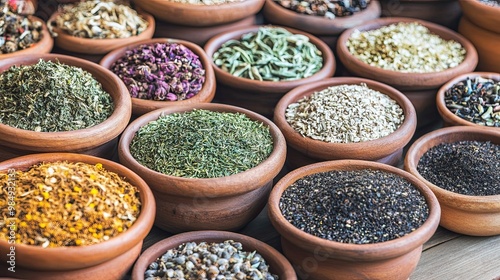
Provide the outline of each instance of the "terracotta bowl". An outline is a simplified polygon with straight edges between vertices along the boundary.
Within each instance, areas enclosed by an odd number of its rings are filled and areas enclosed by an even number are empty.
[[[500,234],[500,195],[482,196],[472,196],[460,194],[446,190],[428,181],[421,176],[417,170],[418,163],[421,157],[431,148],[441,143],[452,143],[460,141],[490,141],[496,144],[500,144],[500,131],[495,131],[473,126],[455,126],[436,130],[424,135],[415,141],[409,149],[405,157],[405,169],[427,185],[434,193],[439,201],[442,211],[440,225],[445,228],[458,233],[476,236],[488,236]]]
[[[29,65],[37,63],[41,59],[48,61],[57,61],[69,65],[79,67],[89,72],[103,85],[103,89],[112,96],[115,108],[112,114],[108,119],[101,123],[92,127],[73,131],[57,132],[37,132],[15,128],[4,124],[0,124],[0,161],[18,156],[32,153],[51,152],[71,152],[87,154],[101,157],[110,158],[115,154],[116,150],[117,138],[127,125],[131,115],[131,103],[129,93],[122,81],[110,71],[99,65],[78,58],[60,55],[50,54],[44,54],[42,55],[26,55],[0,60],[0,72],[5,71],[14,65]]]
[[[211,60],[205,53],[202,48],[195,44],[187,41],[167,38],[153,38],[132,43],[116,49],[104,56],[99,65],[111,70],[112,65],[120,58],[124,56],[127,51],[132,50],[144,44],[167,43],[174,43],[183,45],[198,55],[205,71],[205,81],[200,91],[193,97],[185,100],[177,101],[159,101],[136,98],[132,98],[132,113],[135,117],[160,108],[167,107],[180,106],[190,104],[211,102],[215,95],[216,85],[214,72],[211,64]]]
[[[500,33],[500,9],[497,7],[492,7],[478,1],[458,0],[460,6],[463,14],[469,20],[479,27],[495,33]]]
[[[47,27],[46,23],[39,18],[34,16],[29,16],[30,20],[34,22],[36,21],[42,23],[42,31],[41,33],[42,37],[40,41],[34,44],[29,48],[17,51],[12,53],[0,54],[0,60],[1,60],[15,56],[20,55],[39,54],[43,54],[50,53],[53,47],[54,43],[53,39],[50,34]]]
[[[338,78],[332,78],[303,85],[292,90],[282,97],[275,108],[274,115],[274,122],[279,127],[286,139],[288,148],[287,159],[287,163],[290,167],[295,168],[316,162],[341,159],[355,159],[376,161],[392,165],[397,165],[402,161],[403,148],[409,143],[416,129],[417,122],[415,109],[407,97],[397,90],[384,84],[371,80],[352,77],[342,77]],[[375,140],[357,143],[330,143],[301,136],[286,120],[285,113],[288,106],[307,96],[332,86],[347,84],[360,84],[365,83],[370,88],[385,94],[395,100],[403,109],[405,119],[401,126],[395,131],[389,135]]]
[[[67,33],[56,26],[53,26],[53,31],[58,35],[54,38],[56,47],[76,55],[80,54],[87,55],[103,55],[115,49],[128,44],[147,39],[151,39],[153,36],[155,28],[155,20],[153,16],[143,11],[138,10],[138,14],[148,21],[148,28],[138,35],[127,38],[109,39],[100,39],[80,38]],[[48,20],[49,25],[55,24],[55,20],[59,13],[60,12],[54,12]]]
[[[130,228],[119,235],[101,243],[85,246],[46,248],[31,245],[15,244],[15,278],[30,279],[108,279],[112,280],[122,278],[132,266],[134,262],[139,255],[143,241],[153,224],[155,213],[155,202],[152,194],[148,186],[137,174],[117,163],[100,158],[87,155],[68,153],[46,153],[23,156],[0,163],[0,170],[6,171],[10,169],[25,170],[32,166],[40,163],[66,160],[70,162],[82,162],[92,164],[101,163],[105,169],[116,173],[125,178],[139,189],[141,204],[141,212],[135,223]],[[0,257],[1,262],[0,276],[7,276],[1,274],[10,273],[7,269],[9,258],[3,253]],[[0,249],[4,252],[9,252],[12,245],[5,240],[0,240]]]
[[[316,74],[306,78],[296,80],[275,82],[271,81],[258,81],[240,77],[236,77],[216,66],[212,59],[212,65],[215,71],[218,89],[215,99],[222,103],[225,103],[249,109],[272,119],[274,108],[279,100],[284,94],[297,86],[321,80],[332,76],[335,72],[336,64],[333,53],[329,47],[322,41],[316,37],[308,33],[287,27],[282,27],[294,34],[302,34],[308,37],[312,43],[316,45],[323,55],[323,68],[319,70]],[[237,29],[219,34],[208,41],[204,48],[207,55],[211,58],[221,45],[231,39],[240,39],[242,35],[252,32],[257,32],[261,26],[252,26]]]
[[[457,76],[442,86],[439,90],[436,96],[436,102],[438,111],[442,119],[445,126],[468,126],[483,127],[487,129],[491,129],[496,130],[500,132],[500,128],[482,126],[473,122],[463,119],[456,115],[451,111],[447,107],[445,101],[445,92],[452,87],[457,83],[465,80],[469,78],[473,79],[477,77],[480,77],[494,80],[496,82],[500,81],[500,73],[484,72],[472,72]]]
[[[459,24],[458,32],[472,42],[477,50],[479,59],[476,71],[500,72],[500,49],[496,47],[500,42],[500,33],[495,33],[480,27],[473,23],[466,17],[462,17]]]
[[[227,240],[233,240],[242,243],[244,250],[250,252],[255,251],[262,255],[268,265],[271,272],[277,275],[279,279],[296,280],[297,278],[292,266],[286,258],[274,248],[267,244],[251,237],[236,233],[224,231],[196,231],[178,234],[160,241],[156,243],[143,252],[135,264],[132,273],[132,280],[143,280],[145,272],[150,264],[160,257],[170,249],[176,248],[184,243],[191,242],[223,242]]]
[[[269,198],[269,216],[272,224],[281,236],[281,243],[284,254],[294,267],[300,279],[408,279],[415,268],[420,258],[423,244],[432,237],[438,226],[440,213],[440,209],[437,199],[428,187],[414,176],[400,169],[380,163],[356,160],[336,160],[308,165],[292,171],[283,177],[274,187]],[[300,230],[287,221],[281,212],[279,204],[283,192],[295,181],[307,175],[335,170],[361,170],[363,169],[373,169],[396,174],[406,179],[414,185],[425,197],[429,207],[429,216],[422,226],[418,228],[413,232],[400,238],[384,242],[368,244],[354,244],[342,243],[320,238]]]
[[[155,225],[164,230],[174,233],[196,230],[236,230],[241,228],[257,216],[265,205],[267,197],[271,189],[274,177],[278,174],[284,165],[286,154],[286,148],[285,139],[278,128],[271,121],[256,113],[245,109],[228,105],[212,103],[200,103],[190,105],[162,108],[143,115],[130,124],[123,133],[119,143],[118,153],[120,162],[140,175],[148,184],[154,193],[157,204],[157,216]],[[132,140],[138,130],[151,121],[156,120],[162,114],[167,114],[192,111],[194,109],[203,109],[221,112],[238,112],[246,115],[253,120],[260,122],[269,127],[274,141],[274,149],[268,158],[255,167],[240,173],[229,176],[216,178],[186,178],[166,175],[152,170],[142,165],[131,155],[129,147]]]
[[[213,26],[238,21],[258,13],[264,4],[264,0],[254,0],[223,4],[219,5],[204,5],[186,4],[162,0],[141,0],[134,2],[137,6],[150,13],[159,20],[174,24],[188,26]]]

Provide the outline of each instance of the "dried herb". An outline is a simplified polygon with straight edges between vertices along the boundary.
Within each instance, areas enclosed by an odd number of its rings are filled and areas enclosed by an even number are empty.
[[[72,4],[65,5],[60,9],[60,13],[56,18],[54,22],[50,23],[50,26],[56,26],[71,35],[77,37],[99,39],[103,39],[126,38],[137,35],[146,30],[148,26],[148,22],[144,19],[133,9],[128,5],[116,3],[109,1],[91,0],[93,1],[83,1]],[[58,35],[53,33],[56,37]]]
[[[32,20],[26,16],[20,15],[16,13],[17,9],[17,6],[12,6],[7,3],[2,6],[0,16],[0,54],[11,53],[28,48],[42,39],[42,22]]]
[[[7,221],[6,217],[10,217],[6,203],[8,181],[14,177],[15,193],[15,205],[16,243],[46,247],[79,246],[94,244],[113,238],[131,227],[140,213],[140,203],[138,190],[124,179],[115,173],[107,170],[100,163],[93,165],[85,163],[53,162],[39,164],[26,171],[16,171],[14,176],[10,174],[0,174],[0,193],[2,210],[0,224],[1,230],[0,238],[6,239],[8,228],[3,226]]]
[[[176,113],[160,116],[157,120],[149,122],[138,130],[130,145],[130,152],[137,161],[148,168],[167,175],[191,178],[212,178],[228,176],[245,171],[256,166],[269,156],[273,148],[273,140],[268,127],[259,122],[252,120],[245,115],[240,113],[217,112],[206,110],[196,109],[191,111],[182,113]]]
[[[111,66],[111,70],[121,78],[127,86],[132,97],[153,100],[167,100],[172,101],[188,99],[194,96],[200,91],[205,80],[205,71],[198,56],[188,48],[181,44],[171,43],[154,43],[156,44],[143,45],[128,51]]]
[[[342,85],[329,87],[305,97],[288,106],[285,113],[286,119],[290,126],[303,136],[322,141],[334,143],[354,143],[374,140],[389,135],[399,128],[404,120],[404,112],[400,105],[390,97],[378,91],[368,88],[366,84],[359,85]]]
[[[415,186],[405,179],[395,174],[377,170],[364,169],[351,171],[331,171],[312,174],[299,179],[285,190],[280,200],[280,209],[286,219],[297,228],[315,236],[329,240],[345,243],[362,244],[383,242],[399,238],[416,230],[428,219],[429,211],[425,198]]]
[[[321,51],[314,44],[310,42],[307,36],[300,34],[294,34],[283,28],[275,27],[260,27],[257,32],[251,32],[242,36],[240,40],[230,40],[226,42],[214,53],[213,58],[215,64],[225,71],[235,76],[254,80],[267,81],[277,81],[294,80],[308,77],[313,75],[321,69],[323,65],[323,59]]]
[[[500,145],[489,142],[473,141],[460,141],[452,143],[442,143],[431,148],[420,158],[417,168],[419,174],[428,181],[441,188],[461,194],[477,196],[500,195]]]
[[[468,78],[455,84],[450,88],[445,91],[445,99],[446,107],[457,116],[465,120],[481,125],[493,127],[500,127],[500,82],[496,82],[491,79],[486,79],[481,77],[477,77],[473,79]]]
[[[31,65],[13,66],[0,74],[0,122],[13,127],[40,132],[53,132],[83,129],[99,124],[108,118],[114,110],[111,96],[102,89],[102,85],[88,72],[78,67],[67,65],[57,62],[40,60],[35,64]]]
[[[367,8],[371,1],[372,0],[273,0],[285,8],[301,14],[317,16],[321,16],[326,18],[333,19],[336,17],[340,17],[349,16],[354,14]]]

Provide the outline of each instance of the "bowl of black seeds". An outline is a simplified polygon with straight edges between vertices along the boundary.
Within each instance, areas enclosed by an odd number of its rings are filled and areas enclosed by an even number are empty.
[[[281,236],[281,243],[284,254],[294,266],[299,278],[328,279],[408,279],[419,261],[423,244],[433,235],[439,224],[440,207],[434,194],[425,184],[406,171],[381,163],[357,160],[338,160],[312,164],[293,170],[277,182],[269,198],[269,216],[272,223]]]
[[[196,231],[178,234],[160,241],[153,245],[141,254],[134,267],[132,273],[132,280],[175,279],[253,279],[276,280],[280,279],[293,280],[297,279],[296,275],[290,262],[277,250],[265,243],[248,236],[236,233],[224,231]]]
[[[454,126],[436,130],[418,138],[409,149],[405,159],[405,169],[423,181],[435,194],[442,208],[441,220],[440,225],[452,231],[463,234],[477,236],[490,236],[500,234],[500,170],[500,131],[470,126]]]

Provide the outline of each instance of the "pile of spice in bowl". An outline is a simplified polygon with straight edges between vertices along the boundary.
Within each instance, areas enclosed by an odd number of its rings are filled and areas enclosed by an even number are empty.
[[[440,208],[436,198],[428,187],[411,174],[400,169],[380,163],[356,160],[336,160],[308,165],[291,171],[275,185],[269,199],[269,213],[272,224],[281,235],[281,243],[285,256],[294,264],[299,277],[306,279],[310,277],[316,279],[360,279],[359,275],[371,279],[407,279],[418,263],[423,245],[434,233],[439,223]],[[314,261],[315,270],[311,270],[310,258]]]
[[[498,182],[500,178],[500,133],[494,129],[487,129],[477,126],[454,126],[436,130],[428,133],[416,140],[414,144],[409,148],[405,160],[405,169],[412,173],[428,185],[436,195],[442,207],[441,225],[450,230],[463,234],[478,236],[487,236],[500,234],[500,221],[499,217],[500,207],[500,188]]]
[[[403,149],[413,136],[416,126],[416,113],[410,101],[400,92],[393,88],[375,81],[365,79],[341,77],[329,79],[297,87],[286,94],[279,102],[275,109],[274,121],[283,133],[288,145],[287,164],[293,168],[320,161],[340,159],[360,159],[377,161],[393,165],[399,164],[402,158]]]
[[[206,53],[211,57],[218,83],[219,95],[221,102],[243,107],[266,116],[272,115],[274,107],[284,93],[301,84],[315,81],[332,76],[335,70],[335,63],[333,54],[327,45],[312,35],[296,30],[275,26],[254,26],[224,33],[212,38],[205,46]]]
[[[215,94],[215,78],[213,70],[210,64],[210,60],[199,46],[187,41],[162,38],[155,38],[133,43],[114,50],[103,57],[100,64],[114,73],[125,83],[132,98],[132,113],[137,116],[162,107],[211,101]]]
[[[190,230],[210,229],[233,230],[239,229],[252,219],[261,211],[272,185],[272,181],[284,165],[286,149],[285,140],[278,128],[269,120],[249,110],[224,104],[208,103],[162,108],[143,115],[130,124],[122,135],[119,145],[119,157],[121,162],[136,172],[147,181],[154,193],[158,203],[156,225],[161,228],[170,232],[180,232]]]
[[[5,250],[15,250],[15,270],[17,277],[25,279],[66,279],[70,277],[78,279],[84,276],[94,278],[104,270],[110,270],[102,279],[116,279],[123,276],[139,255],[143,240],[153,225],[155,205],[152,194],[145,182],[137,175],[115,162],[91,156],[69,153],[45,153],[29,155],[8,160],[0,164],[0,178],[2,199],[1,204],[7,206],[2,208],[3,226],[0,232],[0,249]],[[7,258],[2,255],[2,263]]]

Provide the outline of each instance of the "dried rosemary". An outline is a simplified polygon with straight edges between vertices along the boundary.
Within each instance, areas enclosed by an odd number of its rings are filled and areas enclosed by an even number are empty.
[[[13,174],[0,174],[1,217],[0,224],[0,239],[6,239],[9,229],[3,226],[7,223],[7,217],[15,216],[16,222],[16,243],[20,243],[45,247],[77,246],[95,244],[109,239],[125,231],[132,226],[140,212],[140,203],[138,190],[118,175],[105,169],[101,163],[93,165],[85,163],[54,162],[41,164],[32,167],[27,171],[17,171]],[[8,212],[6,199],[7,195],[7,186],[15,184],[15,214]],[[8,180],[15,180],[13,184]]]
[[[43,132],[69,131],[87,128],[98,124],[107,119],[112,113],[114,108],[111,96],[102,89],[102,85],[88,72],[78,67],[66,65],[58,62],[40,60],[38,63],[31,65],[13,66],[6,71],[0,74],[0,123],[21,129]]]

